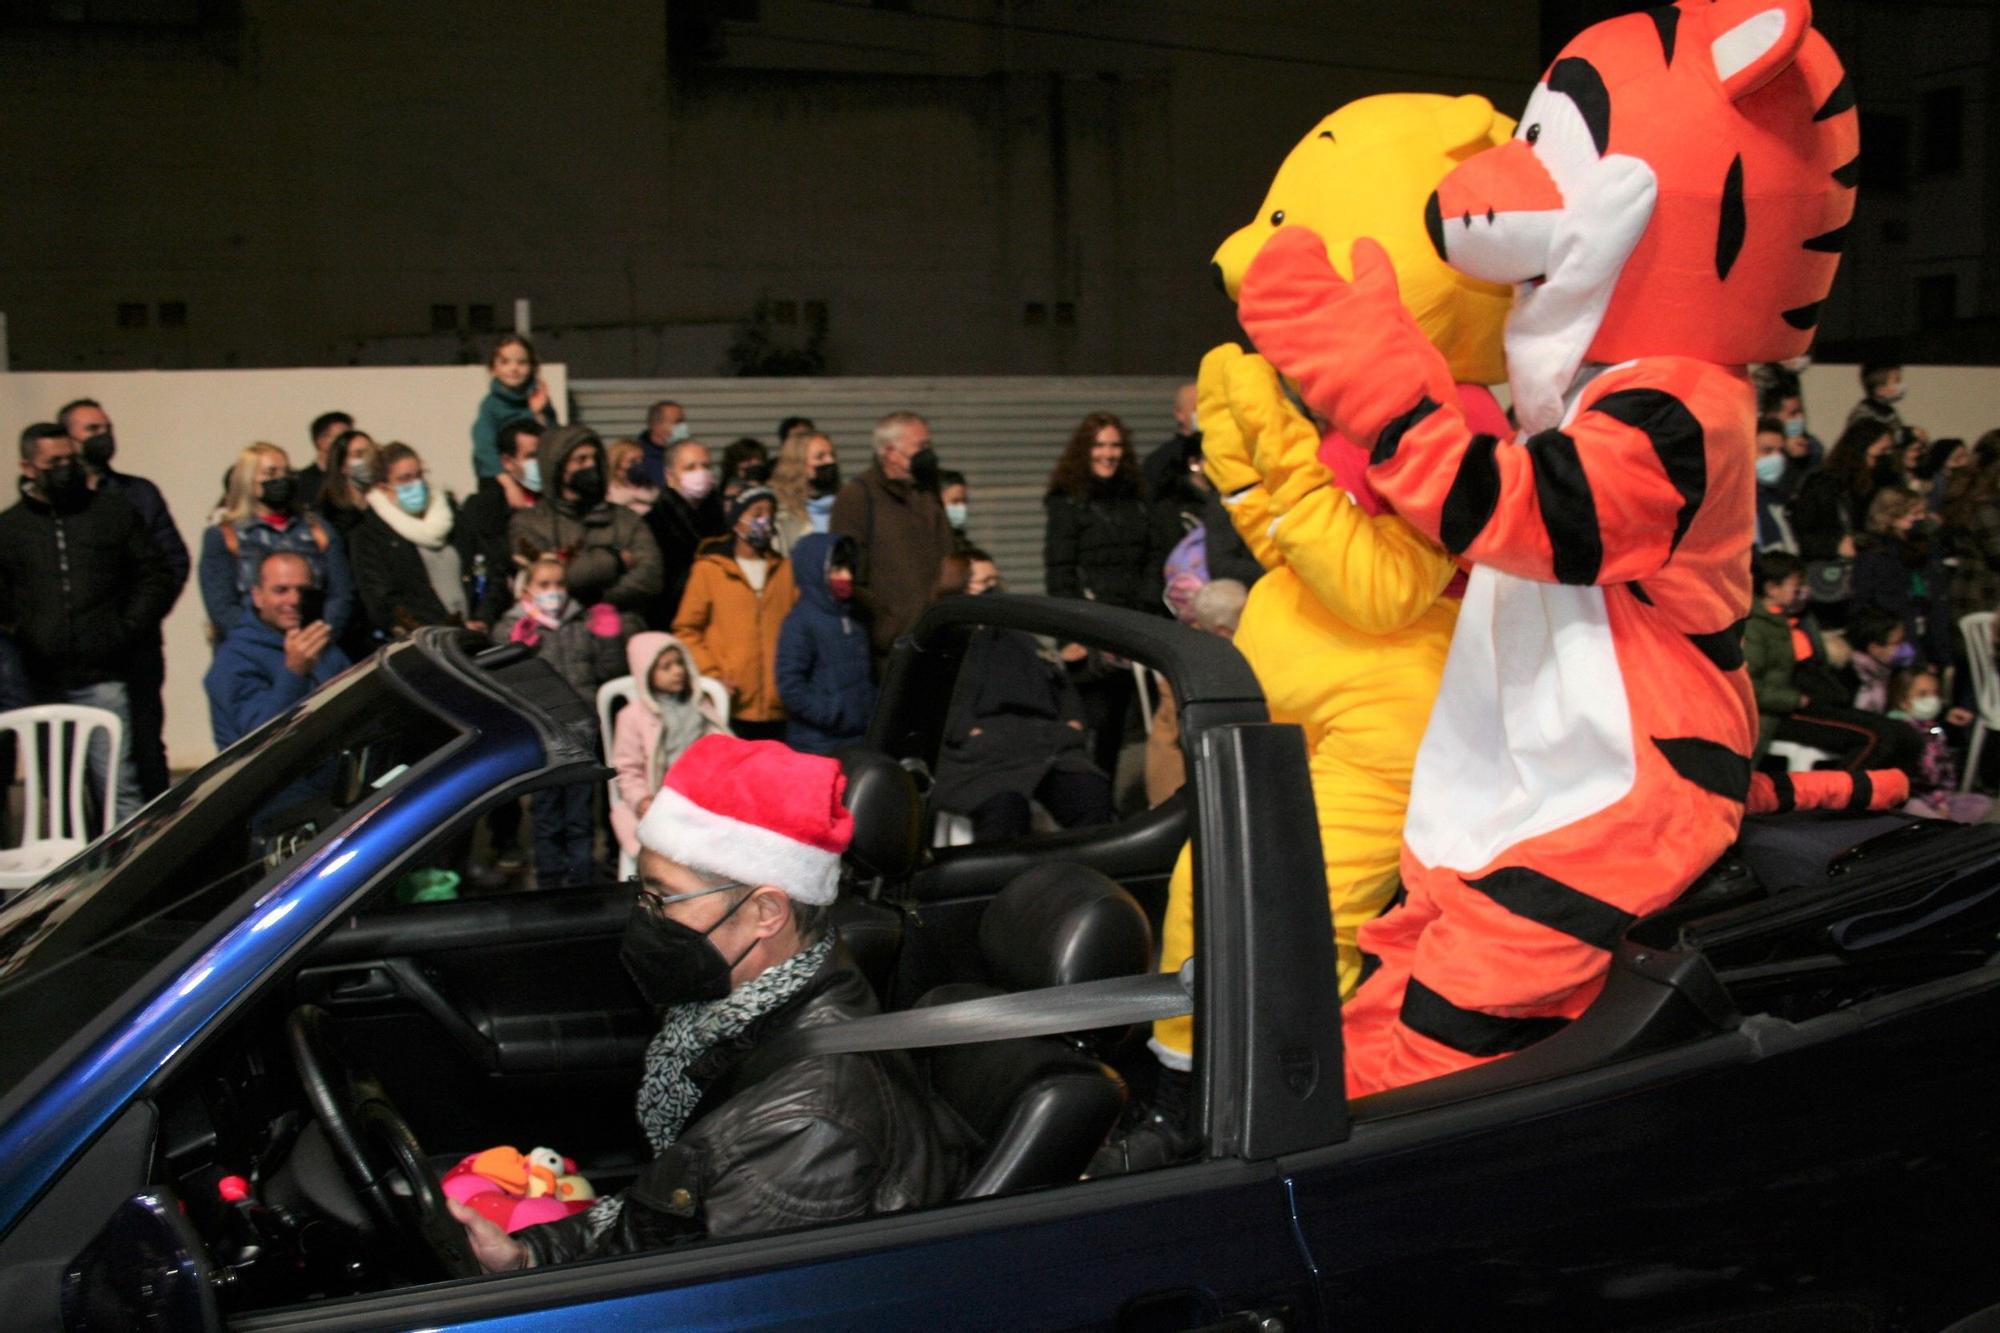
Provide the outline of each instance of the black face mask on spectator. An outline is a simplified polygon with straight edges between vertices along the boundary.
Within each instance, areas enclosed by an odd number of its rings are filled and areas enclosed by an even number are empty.
[[[110,430],[88,438],[81,443],[81,451],[84,461],[90,466],[101,470],[108,467],[116,452],[116,445],[114,437]]]
[[[909,466],[914,484],[921,489],[936,492],[940,488],[939,475],[941,468],[934,450],[928,447],[912,456]]]
[[[816,466],[812,473],[811,481],[814,492],[818,495],[827,495],[838,491],[841,481],[839,465],[833,461]]]
[[[266,508],[278,513],[290,512],[296,497],[297,488],[295,479],[291,476],[282,476],[263,482],[259,490],[259,500]]]
[[[576,495],[579,503],[587,507],[594,506],[604,500],[607,493],[606,483],[602,471],[590,466],[568,476],[566,484]]]
[[[762,485],[768,478],[771,471],[771,465],[764,462],[749,461],[745,463],[738,469],[737,476],[740,481],[750,485]]]
[[[82,466],[73,459],[64,459],[38,470],[37,484],[48,501],[58,509],[68,510],[81,507],[88,494],[88,481]]]
[[[634,462],[626,471],[624,478],[625,483],[630,486],[642,488],[648,486],[649,480],[643,462]]]

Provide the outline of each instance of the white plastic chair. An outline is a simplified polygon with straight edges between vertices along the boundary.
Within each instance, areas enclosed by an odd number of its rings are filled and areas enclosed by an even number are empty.
[[[121,719],[111,711],[84,706],[57,704],[32,706],[0,713],[0,728],[16,736],[17,762],[24,781],[24,828],[19,846],[0,850],[0,892],[31,888],[57,866],[81,851],[115,824],[118,769],[123,740]],[[107,741],[100,812],[101,826],[92,833],[87,816],[88,753],[92,736],[102,731]],[[53,786],[60,781],[66,790],[59,794]]]
[[[637,699],[634,679],[630,674],[609,680],[598,689],[595,702],[600,726],[600,739],[606,766],[613,766],[614,715],[618,704],[630,705]],[[727,688],[720,680],[705,676],[697,676],[697,686],[710,703],[718,721],[726,728],[730,715],[730,701]],[[635,859],[620,849],[619,874],[621,878],[629,878],[636,873]],[[610,806],[623,805],[616,776],[608,781]]]
[[[1988,733],[2000,728],[2000,674],[1994,660],[1993,625],[1996,617],[1994,612],[1976,612],[1960,617],[1959,626],[1966,648],[1975,702],[1976,717],[1960,787],[1960,791],[1970,791],[1978,773],[1981,754]]]
[[[1820,762],[1833,758],[1830,752],[1797,742],[1774,740],[1767,748],[1768,754],[1785,760],[1788,772],[1812,771]]]

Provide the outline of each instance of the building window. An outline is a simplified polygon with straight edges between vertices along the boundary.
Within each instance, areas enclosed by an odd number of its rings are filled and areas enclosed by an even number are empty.
[[[1963,163],[1965,100],[1963,87],[1952,86],[1929,90],[1921,94],[1919,101],[1921,134],[1920,153],[1920,170],[1926,174],[1951,174],[1961,170]]]
[[[1055,324],[1059,327],[1075,327],[1077,320],[1076,307],[1074,302],[1057,302],[1054,308]]]
[[[1915,290],[1919,330],[1925,330],[1947,327],[1957,323],[1957,275],[1946,273],[1917,278]]]
[[[142,329],[148,327],[149,319],[149,306],[143,302],[120,302],[117,306],[117,327],[124,329]]]
[[[1046,324],[1048,317],[1047,305],[1042,302],[1026,302],[1024,306],[1023,316],[1024,324],[1031,327],[1038,327]]]
[[[457,328],[457,307],[453,304],[437,303],[430,307],[432,332],[455,332]]]
[[[187,303],[183,301],[163,301],[158,304],[157,311],[158,326],[163,329],[184,329],[187,324]]]
[[[803,305],[803,315],[808,328],[825,329],[829,316],[827,301],[815,299],[805,301]]]
[[[467,323],[470,331],[480,333],[490,332],[494,330],[495,308],[491,303],[474,303],[467,306]]]
[[[1865,111],[1861,112],[1861,153],[1860,188],[1863,192],[1901,194],[1907,193],[1910,173],[1910,118],[1906,115]]]

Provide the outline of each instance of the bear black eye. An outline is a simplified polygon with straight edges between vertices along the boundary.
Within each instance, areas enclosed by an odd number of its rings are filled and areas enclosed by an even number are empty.
[[[1531,146],[1538,142],[1541,132],[1541,126],[1537,123],[1529,126],[1525,133],[1525,140]]]
[[[1275,226],[1281,226],[1285,220],[1285,214],[1283,210],[1275,210],[1270,218],[1270,225]]]

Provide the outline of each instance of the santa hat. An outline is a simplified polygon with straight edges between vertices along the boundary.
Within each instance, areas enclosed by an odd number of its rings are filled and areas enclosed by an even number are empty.
[[[753,742],[713,734],[693,743],[669,769],[661,789],[636,830],[641,846],[699,873],[753,885],[773,884],[801,903],[830,904],[837,895],[841,858],[853,839],[853,819],[843,803],[845,780],[841,765],[832,758],[802,754],[776,741]]]

